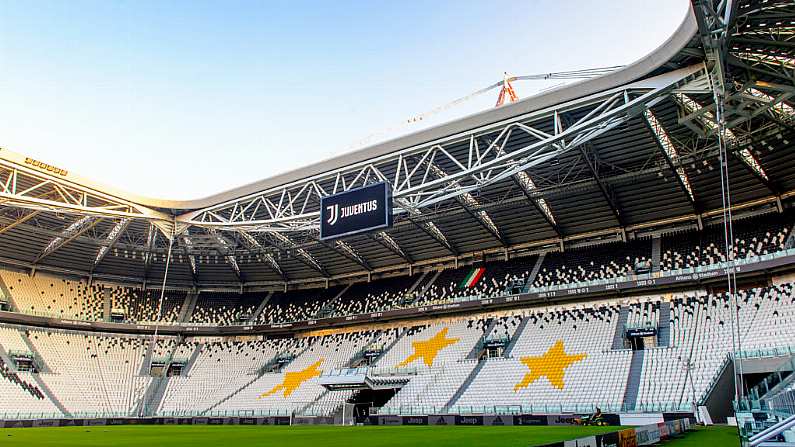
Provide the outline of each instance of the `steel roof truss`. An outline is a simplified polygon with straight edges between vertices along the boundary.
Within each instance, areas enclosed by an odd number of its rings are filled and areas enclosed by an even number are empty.
[[[319,198],[327,194],[322,185],[334,185],[334,192],[351,189],[376,180],[390,181],[396,214],[409,213],[465,194],[506,179],[568,151],[613,129],[657,103],[669,93],[697,79],[702,72],[697,66],[664,75],[657,84],[649,82],[642,87],[635,88],[631,85],[595,96],[541,110],[503,122],[453,136],[440,141],[404,149],[360,163],[186,214],[177,218],[180,222],[206,227],[267,231],[297,231],[317,229],[319,216],[317,205]],[[532,136],[535,140],[522,147],[500,150],[497,140],[483,150],[472,143],[465,154],[459,148],[476,137],[498,134],[505,135],[518,130]],[[561,132],[552,136],[532,124],[550,118],[559,112],[588,106],[590,112]],[[259,201],[268,205],[268,213],[254,213],[249,201]],[[446,166],[443,177],[431,176],[431,165]],[[384,172],[395,173],[388,179]]]
[[[121,218],[106,236],[102,246],[99,249],[95,258],[92,269],[92,272],[105,257],[128,227],[132,220],[128,218]]]

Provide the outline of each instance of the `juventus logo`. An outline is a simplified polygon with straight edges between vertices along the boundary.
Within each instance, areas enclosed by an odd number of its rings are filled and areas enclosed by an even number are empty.
[[[335,225],[339,217],[339,207],[338,203],[333,205],[329,206],[326,207],[329,213],[327,220],[327,223],[331,226]]]

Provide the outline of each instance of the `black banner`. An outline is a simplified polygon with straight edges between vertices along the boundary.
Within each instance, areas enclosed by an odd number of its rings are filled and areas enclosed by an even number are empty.
[[[480,426],[484,423],[482,415],[456,415],[456,425],[476,425]]]
[[[428,425],[429,416],[403,416],[403,425]]]
[[[655,336],[657,335],[657,328],[633,328],[626,331],[626,337],[633,338]]]
[[[392,206],[389,186],[382,182],[321,198],[321,224],[320,239],[325,240],[390,227],[392,223]]]
[[[525,425],[540,426],[544,426],[548,425],[548,420],[547,416],[543,415],[514,415],[513,418],[513,425]]]

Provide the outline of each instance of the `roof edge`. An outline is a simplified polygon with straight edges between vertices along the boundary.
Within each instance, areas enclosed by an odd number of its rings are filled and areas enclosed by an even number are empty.
[[[490,124],[607,90],[642,79],[669,61],[691,41],[698,30],[692,4],[682,22],[669,38],[648,55],[619,70],[603,76],[585,80],[547,91],[495,109],[487,110],[347,153],[264,179],[202,198],[187,200],[176,200],[147,197],[102,184],[70,172],[65,175],[68,180],[84,186],[146,207],[186,211],[204,208],[293,182],[391,153],[398,150],[424,144],[462,132]],[[0,158],[23,164],[28,157],[0,147]]]

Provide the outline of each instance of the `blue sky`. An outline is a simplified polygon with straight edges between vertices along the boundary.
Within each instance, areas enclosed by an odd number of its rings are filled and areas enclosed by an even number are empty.
[[[688,0],[534,1],[343,2],[189,1],[0,1],[0,146],[73,171],[105,184],[146,195],[178,199],[202,197],[346,152],[374,133],[381,139],[415,131],[422,127],[393,128],[407,118],[461,97],[501,79],[503,71],[519,75],[626,64],[644,56],[670,36],[687,12]],[[494,106],[496,91],[434,117],[423,125],[431,125]],[[560,82],[522,82],[514,86],[521,98]]]

